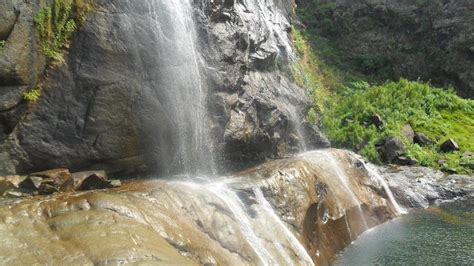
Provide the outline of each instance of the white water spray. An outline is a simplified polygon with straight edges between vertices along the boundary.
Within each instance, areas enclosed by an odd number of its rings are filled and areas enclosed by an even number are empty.
[[[156,158],[162,162],[166,162],[164,173],[198,173],[211,174],[215,172],[212,147],[207,126],[206,100],[207,90],[200,73],[200,69],[202,62],[197,46],[197,35],[193,18],[193,9],[190,0],[151,0],[147,2],[150,15],[150,24],[153,29],[153,38],[156,42],[156,52],[159,56],[155,66],[155,75],[160,84],[150,84],[155,89],[171,123],[171,136],[161,140],[161,145],[166,146],[171,154],[162,153],[162,158]]]

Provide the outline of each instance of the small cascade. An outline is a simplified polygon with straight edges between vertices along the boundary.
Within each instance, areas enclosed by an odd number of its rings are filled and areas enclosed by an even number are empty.
[[[168,114],[168,119],[172,122],[171,136],[160,140],[170,153],[162,152],[161,158],[156,158],[161,162],[165,162],[163,172],[173,174],[214,174],[213,146],[209,136],[206,105],[207,89],[201,76],[200,69],[203,61],[198,51],[196,27],[193,18],[193,9],[190,0],[151,0],[147,2],[150,15],[150,23],[156,44],[156,52],[159,56],[153,68],[155,72],[150,74],[158,78],[159,84],[151,84]]]
[[[255,195],[256,199],[259,204],[259,206],[276,225],[274,228],[280,229],[283,232],[291,246],[296,253],[296,254],[301,261],[301,265],[314,265],[313,261],[302,244],[298,240],[294,235],[281,220],[275,212],[268,201],[265,198],[260,188],[254,188],[253,191]]]
[[[342,168],[340,166],[338,162],[330,152],[326,151],[316,151],[316,153],[320,154],[326,158],[333,171],[333,172],[337,178],[340,182],[340,183],[347,192],[351,199],[353,203],[358,208],[358,212],[360,216],[362,222],[364,226],[364,231],[368,230],[369,228],[361,207],[361,202],[356,196],[351,188],[351,186],[349,183],[349,179]]]
[[[297,111],[295,106],[294,106],[290,104],[287,105],[289,114],[289,119],[292,123],[296,133],[299,140],[299,152],[303,152],[308,150],[308,145],[306,141],[305,136],[303,132],[303,127],[301,122],[301,118],[299,118]]]
[[[374,181],[380,183],[382,186],[391,204],[395,210],[397,214],[406,214],[407,210],[400,206],[397,202],[392,192],[387,183],[374,166],[369,163],[368,165],[361,160],[369,175]]]
[[[219,210],[233,214],[232,219],[236,224],[238,229],[243,236],[248,245],[254,252],[259,265],[304,265],[313,266],[314,264],[311,258],[304,247],[276,213],[269,202],[265,198],[261,189],[257,187],[245,192],[240,191],[246,195],[244,196],[240,195],[237,191],[232,188],[234,180],[230,178],[204,184],[196,183],[191,181],[181,182],[182,181],[174,182],[180,187],[185,186],[192,190],[216,198],[212,201],[221,201],[225,210]],[[242,197],[248,197],[248,200],[243,200]]]
[[[242,232],[253,249],[257,255],[260,261],[264,265],[275,265],[276,263],[271,255],[264,245],[263,241],[259,238],[254,230],[250,220],[251,219],[245,210],[245,206],[239,198],[234,192],[223,186],[219,185],[220,186],[212,186],[209,190],[213,193],[220,199],[225,202],[228,208],[233,214],[235,218],[239,223]]]

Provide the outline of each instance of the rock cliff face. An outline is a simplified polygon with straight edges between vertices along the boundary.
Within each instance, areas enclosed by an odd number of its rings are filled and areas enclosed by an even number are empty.
[[[168,162],[156,159],[175,153],[172,148],[174,117],[169,116],[166,100],[161,92],[166,86],[159,72],[166,54],[160,54],[156,48],[160,38],[167,39],[166,34],[149,26],[157,21],[150,5],[142,1],[122,0],[97,0],[94,9],[88,16],[84,24],[74,33],[63,63],[46,65],[35,33],[34,14],[54,1],[14,1],[0,3],[0,40],[5,40],[5,47],[0,49],[0,135],[2,172],[21,172],[63,167],[78,170],[84,168],[100,168],[117,172],[126,171],[160,170]],[[283,73],[291,62],[292,50],[289,35],[293,1],[274,0],[214,1],[193,1],[199,44],[195,44],[201,55],[199,61],[202,83],[206,89],[208,115],[206,124],[211,130],[215,152],[223,155],[221,164],[254,161],[277,156],[300,149],[303,135],[319,136],[312,128],[296,121],[302,121],[310,102],[305,91],[291,82]],[[34,103],[23,100],[22,93],[36,86],[42,87],[42,96]],[[313,138],[310,144],[319,146],[328,144],[325,138]]]
[[[342,63],[369,75],[376,75],[380,80],[404,78],[414,79],[431,80],[434,84],[442,86],[452,85],[458,91],[461,96],[472,98],[474,94],[474,6],[471,0],[448,0],[430,1],[426,0],[414,1],[407,0],[397,1],[374,0],[301,0],[297,1],[301,8],[309,11],[303,22],[310,28],[330,40],[336,47],[342,51]]]

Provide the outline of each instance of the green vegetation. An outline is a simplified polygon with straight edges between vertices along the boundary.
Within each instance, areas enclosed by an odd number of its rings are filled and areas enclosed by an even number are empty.
[[[380,157],[374,145],[386,136],[398,136],[404,141],[407,148],[406,156],[417,160],[420,165],[463,173],[469,173],[474,162],[474,158],[461,156],[466,151],[474,151],[474,101],[459,98],[453,91],[436,88],[427,83],[402,79],[398,82],[386,82],[376,85],[375,80],[338,66],[339,52],[324,39],[310,31],[301,32],[297,27],[292,32],[298,59],[291,69],[293,78],[298,85],[308,89],[313,97],[314,105],[308,114],[308,120],[321,126],[335,146],[355,150],[358,145],[368,142],[359,152],[373,162],[380,163]],[[402,127],[409,123],[416,132],[423,133],[437,144],[421,147],[408,140],[401,132]],[[383,60],[369,55],[360,55],[357,62],[369,73],[379,71],[384,65]],[[439,152],[439,145],[449,138],[453,139],[459,144],[461,151],[446,153]],[[381,129],[368,123],[368,119],[376,113],[384,119],[384,125]],[[441,166],[438,161],[445,161]],[[373,83],[372,87],[367,81]],[[334,7],[328,6],[328,10]]]
[[[23,98],[28,101],[31,102],[36,102],[39,98],[41,95],[42,90],[41,87],[37,87],[33,88],[24,92],[23,94]]]
[[[63,61],[61,50],[66,47],[73,32],[77,29],[77,25],[83,23],[85,19],[85,14],[92,9],[92,1],[87,2],[83,0],[55,0],[52,5],[42,9],[35,15],[34,20],[37,28],[37,32],[42,45],[43,52],[47,57],[57,61]]]
[[[464,151],[474,151],[474,101],[459,98],[452,90],[445,90],[433,87],[426,83],[411,81],[402,79],[398,82],[389,82],[383,85],[375,86],[362,86],[358,85],[351,87],[351,93],[334,99],[331,106],[323,115],[322,124],[329,137],[336,146],[354,149],[358,145],[364,142],[369,143],[359,152],[374,162],[380,162],[379,156],[375,149],[375,144],[387,136],[397,136],[404,140],[407,147],[407,155],[411,158],[416,159],[421,165],[439,168],[438,160],[445,160],[446,164],[440,167],[461,172],[469,172],[467,165],[473,163],[473,159],[461,157]],[[421,147],[417,144],[411,143],[401,132],[402,127],[409,123],[416,132],[422,132],[437,144]],[[449,138],[453,138],[460,146],[461,151],[450,153],[441,153],[438,146]],[[381,129],[368,123],[370,117],[375,114],[379,114],[384,120],[384,125]]]
[[[1,40],[0,43],[0,51],[4,49],[5,45],[6,41],[5,43],[5,40]]]

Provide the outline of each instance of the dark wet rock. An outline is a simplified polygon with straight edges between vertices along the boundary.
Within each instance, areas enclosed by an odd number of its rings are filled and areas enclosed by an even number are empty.
[[[75,188],[79,187],[82,182],[89,177],[93,175],[97,176],[99,179],[106,180],[108,177],[106,172],[104,171],[81,171],[83,172],[78,172],[72,173],[72,177],[74,181],[75,187]]]
[[[434,141],[430,140],[426,135],[420,132],[417,132],[414,137],[414,143],[415,143],[421,146],[433,145],[434,143]]]
[[[72,173],[72,179],[74,180],[73,184],[73,190],[81,191],[88,190],[101,189],[119,187],[122,185],[120,180],[111,180],[107,179],[107,175],[105,171],[86,171],[82,172]]]
[[[18,184],[18,186],[21,190],[22,189],[30,191],[37,190],[41,184],[41,183],[43,180],[43,178],[42,177],[34,176],[29,176],[26,178]]]
[[[109,172],[126,174],[131,172],[152,171],[161,172],[169,163],[166,158],[174,158],[173,117],[168,116],[167,107],[168,102],[162,91],[168,87],[165,81],[157,75],[158,68],[166,66],[156,48],[157,42],[152,26],[156,21],[144,1],[101,0],[96,2],[94,11],[88,15],[86,21],[74,34],[68,50],[64,55],[65,63],[44,70],[44,58],[36,42],[33,15],[47,2],[43,1],[17,1],[0,4],[0,19],[4,19],[0,33],[11,27],[13,11],[18,17],[8,38],[5,49],[0,55],[0,122],[0,173],[24,173],[67,166],[72,172],[87,169],[103,169]],[[295,141],[298,129],[312,103],[307,91],[296,86],[286,75],[293,53],[288,35],[295,2],[288,0],[267,3],[254,0],[245,2],[225,1],[193,1],[199,41],[196,48],[201,51],[204,60],[202,71],[203,87],[208,95],[209,120],[204,122],[211,128],[211,138],[215,140],[215,154],[226,154],[225,163],[232,165],[237,162],[252,163],[270,157],[278,157],[298,149],[302,141]],[[43,89],[42,95],[32,108],[27,108],[21,94],[38,83]],[[316,145],[327,146],[320,131],[314,127],[313,140]]]
[[[410,142],[413,142],[415,137],[415,133],[413,129],[410,124],[405,124],[401,130],[402,135],[406,137]]]
[[[308,10],[312,17],[304,16],[303,21],[310,30],[318,32],[338,49],[342,52],[338,60],[344,65],[351,65],[352,68],[370,76],[376,76],[381,80],[391,79],[397,80],[401,77],[413,80],[421,79],[446,88],[451,84],[460,95],[470,98],[474,97],[474,69],[472,48],[474,28],[474,18],[472,14],[472,0],[427,1],[347,0],[327,0],[325,1],[300,1],[299,7],[303,10]]]
[[[454,140],[450,138],[451,139],[446,140],[445,142],[441,144],[440,149],[441,151],[446,152],[458,151],[459,150],[459,146],[458,145]]]
[[[393,162],[397,159],[396,158],[404,154],[405,152],[405,147],[403,143],[399,138],[395,137],[386,137],[376,144],[376,148],[383,161],[388,163]]]
[[[99,189],[108,188],[110,187],[110,181],[106,180],[99,176],[94,174],[88,176],[82,181],[80,185],[77,189],[78,191],[89,190]]]

